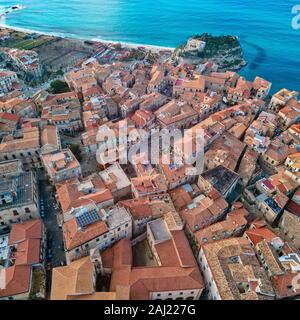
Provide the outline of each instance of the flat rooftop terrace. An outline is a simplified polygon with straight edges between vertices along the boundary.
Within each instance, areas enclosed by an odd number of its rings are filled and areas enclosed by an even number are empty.
[[[220,165],[215,168],[207,171],[202,174],[202,177],[206,180],[212,184],[212,186],[224,196],[235,182],[239,179],[239,175],[236,173],[232,171],[221,165]]]
[[[109,209],[105,209],[106,213],[108,214],[107,223],[110,229],[112,229],[118,226],[130,221],[131,219],[131,217],[127,210],[123,207],[119,207],[117,206]]]
[[[32,202],[34,197],[34,177],[32,172],[25,172],[27,173],[23,173],[16,177],[4,179],[0,179],[0,185],[5,184],[7,185],[11,182],[15,182],[16,186],[16,194],[12,202],[5,204],[0,204],[0,211],[19,206]]]
[[[152,233],[155,240],[158,241],[163,241],[170,240],[171,238],[170,234],[167,228],[163,219],[156,219],[158,220],[151,221],[148,225]]]

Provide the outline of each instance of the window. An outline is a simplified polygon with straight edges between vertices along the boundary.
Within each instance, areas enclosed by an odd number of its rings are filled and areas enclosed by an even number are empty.
[[[26,206],[25,211],[26,213],[30,213],[31,212],[29,208],[27,207]]]
[[[19,214],[17,210],[13,210],[13,214],[14,216],[18,216]]]

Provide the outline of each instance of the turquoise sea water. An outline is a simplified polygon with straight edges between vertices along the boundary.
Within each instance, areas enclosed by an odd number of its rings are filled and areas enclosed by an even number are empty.
[[[300,91],[300,30],[293,30],[291,26],[292,15],[291,11],[294,4],[300,4],[300,0],[263,0],[259,1],[241,0],[99,0],[24,0],[0,1],[0,6],[10,6],[18,3],[26,6],[26,9],[8,16],[6,23],[11,26],[75,37],[110,40],[143,44],[150,44],[174,47],[183,42],[191,35],[204,32],[209,32],[215,34],[234,34],[239,36],[249,65],[241,72],[251,81],[257,74],[273,82],[273,90],[285,87]]]

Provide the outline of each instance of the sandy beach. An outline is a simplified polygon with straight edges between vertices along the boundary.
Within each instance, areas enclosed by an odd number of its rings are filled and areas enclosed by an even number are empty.
[[[144,48],[155,53],[159,53],[161,51],[173,51],[176,49],[173,47],[159,46],[153,45],[143,44],[124,42],[114,41],[101,39],[99,38],[88,38],[90,37],[83,38],[72,35],[61,33],[42,32],[28,29],[20,28],[4,24],[0,24],[0,28],[4,29],[11,30],[26,34],[38,34],[44,36],[50,36],[56,38],[60,38],[72,40],[85,41],[98,42],[102,43],[115,45],[116,44],[121,44],[123,48],[129,48],[133,49]]]
[[[2,42],[1,46],[27,50],[34,50],[39,54],[40,62],[49,70],[66,70],[74,66],[79,62],[87,59],[97,52],[99,47],[105,47],[112,52],[117,52],[117,45],[122,47],[122,51],[130,50],[131,51],[136,50],[141,52],[132,54],[144,55],[150,52],[153,54],[158,55],[165,51],[169,56],[174,50],[174,48],[143,44],[131,43],[105,40],[98,38],[84,38],[73,35],[38,31],[10,26],[2,23],[0,26],[2,33],[10,33],[10,38]]]

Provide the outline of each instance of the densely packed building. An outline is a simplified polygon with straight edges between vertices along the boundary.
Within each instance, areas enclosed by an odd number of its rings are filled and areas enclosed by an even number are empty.
[[[43,250],[51,249],[51,241],[45,242],[44,223],[49,225],[49,215],[56,215],[62,251],[66,265],[55,263],[52,273],[51,300],[83,299],[108,299],[197,300],[204,296],[216,300],[263,300],[300,297],[300,290],[295,281],[300,274],[300,188],[300,105],[297,92],[283,89],[271,96],[271,83],[260,76],[251,81],[232,71],[218,72],[218,66],[209,63],[204,66],[177,64],[159,59],[155,62],[130,60],[124,52],[121,60],[100,64],[100,50],[95,56],[79,64],[63,76],[70,92],[55,94],[40,90],[30,97],[23,97],[15,72],[0,71],[0,273],[10,274],[5,290],[0,288],[0,299],[25,299],[45,295],[32,291],[33,272],[51,271],[48,260],[52,259],[52,253],[46,258]],[[21,70],[38,75],[40,70],[38,55],[34,52],[5,48],[5,53]],[[174,144],[167,145],[164,135],[171,130],[188,133],[183,137],[174,137]],[[51,204],[45,217],[44,199],[48,192],[54,195],[56,204]],[[203,167],[201,171],[188,161],[193,157],[202,157]],[[154,160],[147,155],[147,147],[156,150]],[[105,290],[97,288],[97,279],[106,282]],[[203,153],[196,149],[200,131]],[[191,144],[191,155],[180,147]],[[190,48],[201,47],[201,43],[190,42]],[[152,144],[152,138],[158,136],[158,140]]]
[[[27,74],[29,74],[37,78],[41,76],[41,68],[39,60],[39,56],[38,53],[32,50],[23,50],[12,48],[4,48],[3,52],[5,56],[13,62],[19,69],[23,71]]]

